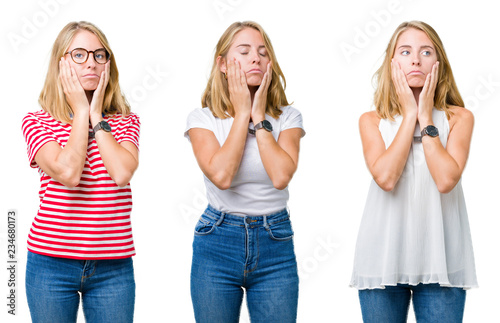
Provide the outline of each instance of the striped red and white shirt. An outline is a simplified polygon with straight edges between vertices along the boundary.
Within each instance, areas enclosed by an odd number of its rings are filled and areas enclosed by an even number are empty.
[[[71,189],[48,176],[36,163],[34,159],[39,149],[47,142],[54,141],[64,148],[69,138],[72,126],[56,120],[43,110],[26,115],[21,124],[26,143],[30,166],[39,170],[41,186],[39,191],[40,203],[38,212],[32,224],[28,239],[28,250],[35,253],[51,256],[76,259],[109,259],[126,258],[135,255],[130,216],[132,208],[132,198],[130,184],[120,187],[112,180],[102,161],[95,138],[89,138],[85,164],[79,185]],[[114,138],[118,143],[129,141],[139,147],[140,122],[138,116],[132,113],[125,117],[120,114],[105,116],[104,120],[110,124]],[[89,131],[93,130],[89,123]]]

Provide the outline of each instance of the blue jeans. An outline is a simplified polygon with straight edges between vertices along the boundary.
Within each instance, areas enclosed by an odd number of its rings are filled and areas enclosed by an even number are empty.
[[[135,285],[132,258],[105,260],[79,260],[46,256],[34,253],[28,252],[26,275],[26,290],[28,303],[30,310],[32,322],[63,323],[76,322],[81,293],[83,311],[86,321],[90,323],[113,322],[133,322],[135,295]]]
[[[383,289],[359,290],[359,296],[363,318],[363,322],[368,323],[403,323],[407,321],[408,312],[410,300],[413,296],[413,305],[417,322],[426,323],[457,323],[462,322],[464,310],[466,294],[465,290],[461,288],[447,287],[442,287],[438,284],[419,284],[415,286],[404,284],[399,284],[396,286],[387,286]]]
[[[238,322],[244,290],[247,294],[247,305],[252,323],[264,322],[269,323],[276,322],[283,323],[296,322],[298,299],[298,279],[297,266],[293,244],[293,233],[288,213],[286,209],[270,215],[258,216],[238,216],[221,212],[213,208],[209,205],[195,227],[191,276],[191,293],[196,322],[216,323],[227,323]]]

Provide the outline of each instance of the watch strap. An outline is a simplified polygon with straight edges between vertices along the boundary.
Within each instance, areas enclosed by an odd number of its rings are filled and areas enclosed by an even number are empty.
[[[92,132],[89,132],[89,134],[93,139],[98,130],[103,130],[106,132],[110,132],[111,129],[110,124],[103,120],[99,122],[98,122],[95,127],[94,127]]]

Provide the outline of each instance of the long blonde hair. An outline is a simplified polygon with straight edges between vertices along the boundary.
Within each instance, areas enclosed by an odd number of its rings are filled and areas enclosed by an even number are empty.
[[[434,103],[437,110],[445,111],[448,119],[451,115],[450,106],[464,106],[464,102],[459,92],[442,42],[435,30],[429,25],[420,21],[408,21],[399,25],[393,35],[387,47],[384,60],[381,66],[374,75],[374,79],[377,85],[374,97],[374,103],[378,116],[383,119],[394,120],[394,115],[400,115],[402,110],[399,102],[391,76],[391,60],[394,55],[395,49],[399,36],[408,29],[412,28],[425,32],[435,47],[438,61],[440,62],[438,72],[438,81],[435,92]]]
[[[284,90],[286,87],[286,81],[283,73],[277,61],[270,39],[260,25],[251,21],[245,21],[243,22],[235,22],[229,26],[218,41],[215,51],[212,69],[206,88],[202,96],[202,107],[208,107],[215,117],[223,119],[227,118],[234,114],[234,110],[230,101],[228,85],[227,81],[220,70],[220,63],[222,60],[217,61],[218,57],[225,59],[236,34],[246,28],[252,28],[260,32],[263,39],[266,50],[272,63],[272,79],[268,89],[266,113],[277,119],[282,113],[281,107],[289,105]]]
[[[52,50],[49,63],[48,70],[44,85],[39,97],[39,103],[44,110],[57,120],[69,123],[73,112],[70,106],[66,101],[61,82],[59,78],[59,60],[63,57],[76,34],[83,30],[90,32],[96,36],[100,42],[110,55],[110,77],[105,91],[103,103],[103,113],[107,114],[120,113],[127,116],[130,112],[130,107],[122,93],[118,81],[119,75],[113,53],[105,36],[100,29],[91,23],[83,21],[78,22],[70,22],[62,29],[55,41]]]

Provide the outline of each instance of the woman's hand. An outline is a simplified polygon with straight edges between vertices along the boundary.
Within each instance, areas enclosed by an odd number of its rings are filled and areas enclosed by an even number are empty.
[[[267,71],[263,76],[261,84],[255,94],[253,101],[251,113],[251,118],[254,124],[258,123],[265,119],[265,117],[268,89],[271,82],[272,78],[271,62],[269,62],[267,66]]]
[[[422,129],[426,126],[432,123],[432,112],[434,105],[434,101],[435,91],[438,79],[438,74],[439,62],[436,62],[433,66],[431,72],[427,76],[425,81],[424,86],[419,96],[418,113],[417,117],[420,125]]]
[[[74,69],[70,65],[68,61],[63,57],[62,57],[59,63],[59,78],[61,82],[65,96],[66,100],[72,109],[75,115],[81,112],[89,112],[89,106],[87,98],[84,90],[78,78]]]
[[[245,73],[241,69],[241,67],[238,61],[230,59],[228,59],[227,66],[227,71],[228,87],[230,96],[230,100],[233,106],[235,119],[237,115],[240,115],[250,118],[251,108],[251,97],[250,92],[247,85]]]
[[[417,117],[418,107],[413,92],[409,86],[405,75],[400,66],[398,62],[391,60],[391,75],[398,99],[402,108],[401,112],[403,117]]]
[[[102,115],[104,96],[109,81],[110,67],[109,68],[110,62],[108,61],[105,65],[105,70],[101,73],[99,82],[97,87],[93,94],[91,103],[90,104],[90,112],[91,118],[94,117],[100,118]]]

